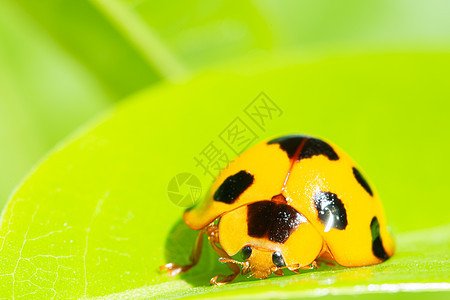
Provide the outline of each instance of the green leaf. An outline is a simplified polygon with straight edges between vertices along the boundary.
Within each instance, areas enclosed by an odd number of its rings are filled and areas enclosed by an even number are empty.
[[[108,298],[144,298],[185,296],[210,298],[224,296],[268,298],[281,294],[288,298],[315,296],[326,293],[355,295],[375,292],[448,290],[449,258],[448,200],[442,196],[446,194],[449,140],[445,138],[450,91],[447,87],[450,58],[449,54],[391,54],[303,61],[290,58],[247,65],[242,63],[219,72],[208,72],[186,83],[158,85],[127,100],[59,145],[17,189],[2,216],[0,230],[0,298],[71,298],[104,296]],[[179,173],[188,172],[199,178],[204,196],[212,179],[194,161],[211,141],[231,158],[233,153],[220,138],[237,117],[251,129],[258,139],[287,133],[300,132],[326,137],[342,147],[359,162],[382,197],[398,246],[398,252],[387,263],[363,268],[335,268],[264,280],[239,278],[238,282],[221,287],[209,287],[209,277],[228,272],[206,244],[200,264],[188,273],[174,278],[159,274],[158,266],[167,262],[186,263],[196,234],[181,222],[182,209],[169,200],[167,190],[170,180]],[[282,116],[275,114],[260,128],[243,110],[263,91],[283,112]]]

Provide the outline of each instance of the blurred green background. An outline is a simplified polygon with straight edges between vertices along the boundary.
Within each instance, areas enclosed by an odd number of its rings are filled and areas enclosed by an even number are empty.
[[[421,0],[339,1],[332,0],[284,1],[244,1],[236,2],[202,0],[196,1],[97,0],[87,1],[53,0],[30,1],[26,0],[1,0],[0,5],[0,206],[3,206],[12,189],[41,156],[76,127],[106,107],[143,88],[167,79],[194,74],[201,70],[223,65],[235,59],[249,59],[283,50],[310,55],[351,54],[381,52],[444,52],[450,50],[450,3],[445,0]]]

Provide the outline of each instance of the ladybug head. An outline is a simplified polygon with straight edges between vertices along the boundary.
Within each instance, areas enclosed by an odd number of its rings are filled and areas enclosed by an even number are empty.
[[[284,260],[281,253],[271,250],[258,247],[253,247],[246,245],[241,249],[242,256],[245,261],[246,262],[242,262],[231,259],[224,258],[220,258],[220,261],[226,263],[230,262],[238,264],[242,266],[241,274],[244,275],[249,274],[249,277],[253,277],[263,279],[267,278],[272,272],[277,275],[283,275],[282,269],[286,267]]]

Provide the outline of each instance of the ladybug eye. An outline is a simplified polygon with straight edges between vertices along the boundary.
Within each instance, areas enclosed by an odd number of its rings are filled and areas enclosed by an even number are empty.
[[[285,264],[284,260],[280,252],[274,252],[272,256],[272,260],[274,264],[278,267],[283,267]]]
[[[247,259],[251,256],[252,250],[253,249],[249,246],[246,246],[242,248],[242,255],[243,259]]]

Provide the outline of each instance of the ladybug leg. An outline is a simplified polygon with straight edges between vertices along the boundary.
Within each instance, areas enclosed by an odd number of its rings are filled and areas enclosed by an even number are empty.
[[[294,265],[289,265],[281,268],[286,268],[291,271],[298,274],[299,273],[298,269],[299,271],[299,264],[292,264]]]
[[[216,225],[210,224],[207,228],[207,233],[210,244],[214,251],[222,258],[233,260],[224,250],[217,245],[219,243],[218,234],[218,229]],[[218,275],[210,279],[210,283],[216,285],[222,285],[234,281],[241,271],[238,265],[230,262],[226,262],[227,266],[233,271],[233,274],[225,276],[226,275]]]
[[[274,274],[278,276],[283,276],[284,274],[282,269],[281,268],[277,268],[273,271],[273,275]]]
[[[304,270],[317,269],[317,265],[316,261],[313,261],[311,264],[303,266],[299,266],[299,264],[295,264],[283,267],[281,268],[286,268],[293,272],[298,274],[299,272],[299,270]]]
[[[170,275],[168,276],[173,276],[187,272],[189,270],[198,263],[201,254],[203,241],[203,235],[206,231],[206,227],[199,232],[199,233],[196,238],[194,245],[194,247],[190,256],[190,259],[191,263],[187,265],[181,266],[173,263],[169,263],[164,265],[159,268],[161,272],[167,271],[166,272]]]
[[[317,269],[318,265],[317,267],[317,263],[318,262],[314,261],[309,265],[307,265],[299,268],[299,269],[304,270]]]

